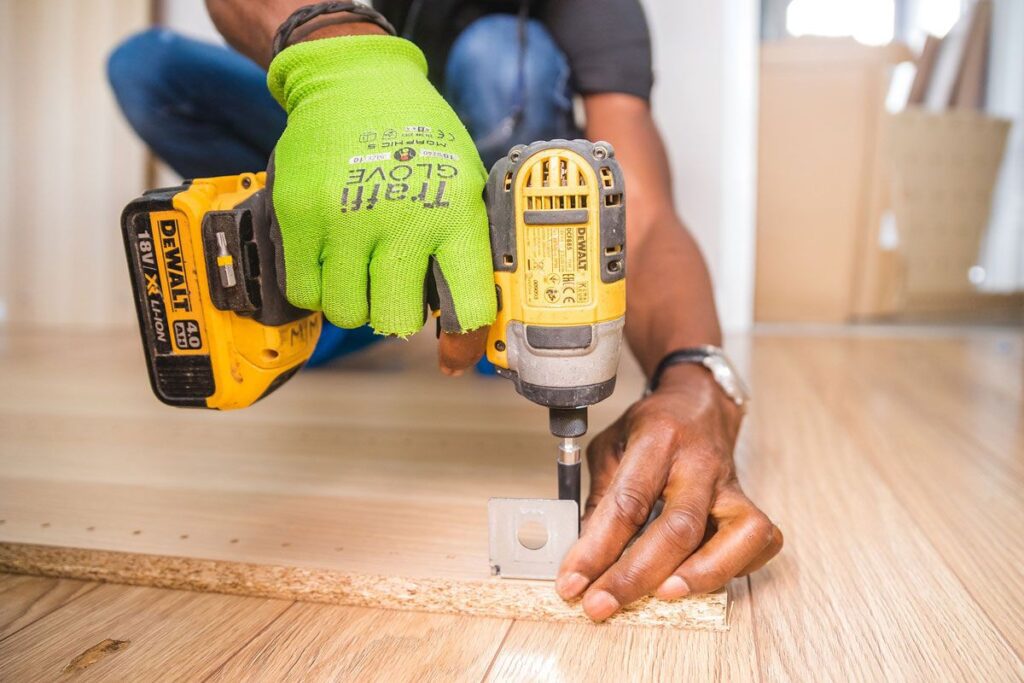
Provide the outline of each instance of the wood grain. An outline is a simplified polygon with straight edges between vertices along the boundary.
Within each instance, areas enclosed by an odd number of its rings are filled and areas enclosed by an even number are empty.
[[[139,584],[503,618],[583,621],[582,609],[557,599],[551,584],[492,579],[487,554],[487,501],[489,497],[555,497],[554,445],[543,410],[516,395],[508,381],[478,376],[448,382],[436,371],[434,340],[424,334],[407,344],[384,344],[345,366],[302,375],[282,391],[249,410],[225,413],[168,409],[150,396],[133,338],[98,337],[74,348],[44,337],[15,335],[0,365],[12,392],[0,397],[0,541],[8,570]],[[616,618],[626,623],[716,629],[726,628],[726,593],[671,602],[649,600]],[[639,393],[642,379],[634,366],[627,365],[617,395],[594,410],[593,427],[614,418]],[[51,545],[45,560],[25,547]],[[239,581],[240,566],[257,577]],[[62,387],[58,395],[45,389],[56,381]]]
[[[838,418],[847,437],[863,443],[861,450],[975,601],[980,604],[1019,656],[1024,656],[1024,572],[1007,569],[1024,567],[1024,545],[1013,541],[1024,537],[1024,471],[1020,385],[1021,340],[980,339],[970,342],[909,342],[817,347],[801,355],[810,372],[837,377],[836,391],[825,396],[827,408]],[[993,359],[1002,360],[1002,372],[997,374]],[[1012,392],[1003,391],[1008,381],[1017,384]],[[887,372],[885,368],[899,366],[902,373]],[[954,398],[967,395],[972,399],[967,404]],[[861,371],[843,372],[853,363]],[[850,401],[860,395],[871,400]],[[911,423],[914,429],[900,428]]]
[[[730,585],[730,630],[722,633],[674,631],[610,625],[562,625],[515,621],[490,671],[488,681],[571,681],[603,683],[609,681],[752,681],[758,678],[755,627],[747,579],[738,579]]]
[[[306,604],[297,603],[229,660],[209,681],[278,681],[287,680],[320,681],[376,680],[383,681],[481,681],[511,624],[508,620],[459,618],[452,616]]]
[[[759,339],[753,356],[753,381],[760,400],[743,448],[758,448],[757,456],[743,458],[750,493],[786,532],[787,549],[775,562],[750,578],[757,611],[760,664],[771,679],[838,678],[846,680],[892,680],[908,676],[924,679],[974,679],[983,671],[990,680],[1024,676],[1024,667],[1002,633],[966,589],[899,498],[903,480],[889,481],[879,476],[869,454],[879,443],[835,409],[841,402],[863,412],[880,399],[873,382],[860,385],[852,378],[874,362],[894,373],[905,369],[879,359],[876,342],[851,340]],[[919,459],[922,465],[931,454],[919,450],[911,456],[897,447],[880,457]],[[837,354],[842,359],[825,370],[812,360],[822,350]],[[1004,545],[1020,547],[1020,536],[1001,538]],[[919,422],[906,422],[898,428],[911,431],[921,426]],[[928,478],[932,470],[923,466],[913,476]],[[1001,550],[987,549],[994,563],[1002,558]],[[927,352],[929,344],[922,344],[917,352]]]
[[[76,680],[158,680],[171,676],[176,680],[197,680],[212,673],[286,609],[288,602],[208,594],[202,595],[153,589],[116,586],[100,586],[0,642],[0,678],[13,681],[57,680],[65,670],[74,671]]]
[[[0,640],[12,634],[92,589],[95,585],[75,580],[43,578],[27,576],[0,575]]]
[[[223,659],[201,652],[202,668],[226,680],[266,676],[309,680],[459,678],[520,681],[701,680],[1024,680],[1020,615],[1024,610],[1021,566],[1024,555],[1024,340],[1018,331],[1000,332],[826,328],[797,334],[785,329],[732,340],[729,348],[753,384],[756,397],[736,456],[745,489],[785,531],[787,547],[766,569],[733,584],[727,632],[515,620],[458,616],[297,603],[243,644],[227,637]],[[427,524],[467,524],[432,511],[451,503],[454,516],[476,506],[476,473],[458,462],[458,453],[485,442],[492,430],[520,445],[478,454],[481,469],[513,478],[497,486],[547,486],[546,473],[526,473],[507,459],[517,454],[543,471],[547,439],[531,411],[510,403],[501,426],[487,423],[479,397],[504,386],[466,378],[417,398],[414,392],[434,386],[425,370],[434,350],[428,345],[387,346],[336,372],[311,375],[292,415],[230,416],[232,429],[253,430],[250,461],[234,450],[229,431],[177,411],[169,428],[136,397],[126,369],[95,344],[16,339],[0,350],[0,371],[17,393],[0,392],[0,503],[3,538],[72,539],[86,549],[20,548],[15,559],[36,558],[35,572],[102,572],[132,559],[124,550],[162,547],[172,528],[188,552],[141,559],[155,576],[216,583],[226,576],[217,566],[261,557],[258,568],[235,568],[239,583],[256,579],[275,590],[360,591],[352,577],[388,577],[392,608],[408,608],[409,586],[434,581],[426,593],[444,589],[441,570],[471,571],[477,551],[472,540],[442,563],[432,559],[431,539],[407,540],[397,556],[365,557],[377,546],[344,525],[357,501],[376,517],[396,514],[386,481],[403,481],[403,468],[413,471],[422,496],[403,521],[420,534]],[[0,642],[0,680],[18,657],[7,644],[44,624],[54,633],[76,634],[82,625],[81,604],[99,589],[79,596]],[[165,442],[113,455],[102,448],[121,411],[129,417],[118,433],[131,445],[154,429],[166,441],[176,430],[192,429],[211,445],[200,453],[176,452]],[[34,658],[56,670],[101,643],[132,638],[108,628],[70,649],[56,636],[33,649]],[[175,618],[203,619],[209,600],[242,598],[160,590],[173,596]],[[342,384],[347,391],[379,392],[404,412],[401,421],[373,411],[345,392],[330,404]],[[333,569],[326,558],[338,534],[352,539],[359,551]],[[133,674],[132,644],[109,652],[82,674],[127,661]],[[170,629],[161,645],[175,654],[195,646],[187,629]],[[125,516],[118,511],[139,508],[146,499],[177,514]],[[147,610],[137,631],[161,632],[162,611]],[[425,567],[407,567],[400,576],[371,571],[414,557]],[[76,367],[85,362],[115,380],[97,385]],[[110,604],[138,588],[104,585]],[[295,473],[273,454],[290,443]],[[41,377],[62,388],[48,399],[38,388]],[[205,553],[217,554],[212,572],[193,562]],[[92,469],[75,460],[76,436],[79,452],[96,457]],[[217,509],[230,512],[230,522],[208,525]],[[270,509],[281,519],[261,527],[255,522]],[[374,466],[376,448],[398,461]],[[425,399],[436,412],[432,422],[421,413]],[[247,612],[230,609],[244,631]],[[233,544],[225,529],[244,531]],[[82,551],[79,564],[64,562]]]

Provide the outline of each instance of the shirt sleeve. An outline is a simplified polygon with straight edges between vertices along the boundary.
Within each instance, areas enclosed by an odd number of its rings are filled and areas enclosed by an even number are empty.
[[[650,37],[646,19],[638,0],[547,0],[541,10],[540,17],[568,59],[577,91],[583,94],[614,92],[630,94],[649,100],[653,82]]]

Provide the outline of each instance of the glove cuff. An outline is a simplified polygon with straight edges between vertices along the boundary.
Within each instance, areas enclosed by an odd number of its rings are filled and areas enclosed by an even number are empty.
[[[427,63],[422,51],[410,41],[397,37],[377,35],[357,35],[311,40],[288,47],[273,59],[268,70],[267,83],[273,97],[290,113],[298,101],[310,93],[337,84],[340,80],[352,84],[364,81],[379,84],[406,79],[410,77],[426,79]]]

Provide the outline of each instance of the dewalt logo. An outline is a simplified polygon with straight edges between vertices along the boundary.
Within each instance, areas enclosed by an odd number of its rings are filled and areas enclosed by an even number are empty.
[[[166,219],[159,222],[161,252],[163,258],[164,268],[167,278],[167,299],[171,306],[171,310],[177,312],[184,311],[188,312],[192,311],[190,296],[187,284],[179,235],[179,228],[177,220],[171,219]]]

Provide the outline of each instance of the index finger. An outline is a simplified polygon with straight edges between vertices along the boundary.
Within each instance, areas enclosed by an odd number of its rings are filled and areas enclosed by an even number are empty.
[[[624,548],[646,521],[654,504],[664,487],[668,470],[667,461],[675,447],[674,440],[657,431],[641,427],[630,440],[609,488],[590,516],[581,536],[563,560],[556,588],[564,599],[574,598],[619,558]]]
[[[488,326],[465,333],[442,332],[438,344],[438,360],[441,371],[446,375],[457,376],[480,360],[484,352],[488,335]]]

